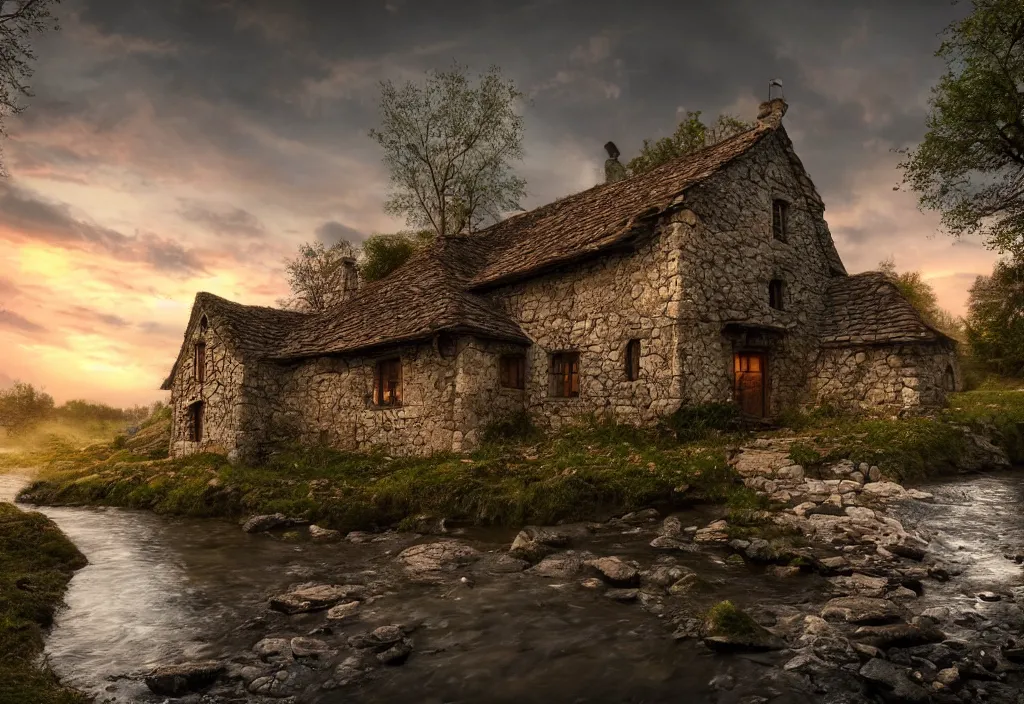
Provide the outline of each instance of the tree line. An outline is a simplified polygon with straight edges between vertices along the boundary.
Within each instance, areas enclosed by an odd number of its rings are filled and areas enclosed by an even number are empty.
[[[121,422],[131,426],[140,424],[153,414],[158,412],[166,405],[160,402],[150,405],[136,405],[125,409],[80,399],[70,400],[60,405],[56,405],[51,395],[29,383],[16,381],[9,388],[0,390],[0,427],[9,435],[17,435],[33,428],[45,421],[56,421],[79,425],[110,422]]]

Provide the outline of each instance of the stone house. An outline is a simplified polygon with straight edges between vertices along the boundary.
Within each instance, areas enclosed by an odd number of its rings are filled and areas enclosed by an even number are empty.
[[[379,445],[401,454],[471,450],[489,422],[526,410],[540,426],[553,429],[591,412],[635,424],[652,423],[683,405],[732,401],[751,416],[770,417],[784,409],[824,403],[896,410],[938,404],[961,383],[952,340],[924,322],[888,278],[877,272],[848,276],[823,218],[824,206],[781,123],[787,104],[775,99],[762,105],[755,128],[628,179],[610,142],[606,182],[472,234],[439,238],[386,279],[352,290],[346,302],[325,313],[308,314],[237,304],[207,293],[197,294],[180,352],[162,388],[172,391],[172,455],[211,449],[254,460],[282,439],[362,451]]]

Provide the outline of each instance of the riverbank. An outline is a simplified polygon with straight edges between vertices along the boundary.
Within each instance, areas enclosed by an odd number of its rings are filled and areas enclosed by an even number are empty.
[[[53,674],[38,665],[38,661],[43,651],[43,633],[52,625],[55,613],[62,603],[64,592],[75,571],[85,566],[86,559],[61,532],[51,520],[36,512],[24,512],[10,504],[0,503],[0,704],[86,704],[92,699],[62,686]]]
[[[813,471],[842,459],[877,467],[888,477],[906,484],[940,475],[1004,467],[1009,460],[1024,461],[1024,391],[976,391],[954,395],[948,408],[928,417],[870,418],[821,410],[782,418],[783,428],[757,433],[738,429],[733,418],[715,406],[676,416],[661,428],[643,429],[591,421],[546,438],[522,424],[494,434],[502,437],[467,455],[444,454],[426,458],[392,458],[383,453],[352,454],[317,447],[278,453],[262,468],[229,463],[224,456],[209,454],[167,459],[169,420],[165,414],[148,422],[136,435],[79,449],[59,440],[33,453],[0,457],[2,464],[39,467],[36,481],[22,493],[22,500],[49,505],[105,505],[153,510],[165,514],[236,519],[276,513],[341,531],[374,530],[423,524],[423,517],[480,525],[516,526],[603,518],[651,506],[671,510],[702,503],[726,504],[737,524],[771,503],[745,485],[729,460],[743,445],[758,439],[786,439],[792,461]],[[1006,449],[1003,454],[989,439]]]

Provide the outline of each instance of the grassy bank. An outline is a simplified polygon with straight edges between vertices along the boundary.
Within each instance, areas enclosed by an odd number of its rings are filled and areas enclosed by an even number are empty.
[[[36,512],[24,512],[10,504],[0,503],[0,704],[84,704],[92,700],[77,692],[62,687],[53,674],[38,666],[38,659],[43,649],[43,633],[52,623],[55,612],[61,603],[65,589],[74,572],[86,564],[85,558],[48,518]]]
[[[223,456],[206,454],[179,459],[159,459],[160,445],[166,454],[166,421],[157,420],[130,439],[77,450],[60,443],[17,460],[42,466],[38,478],[23,495],[27,500],[49,504],[101,504],[148,509],[169,514],[239,518],[254,514],[279,512],[304,516],[321,524],[344,530],[389,526],[422,514],[493,525],[512,525],[577,520],[654,505],[678,506],[702,500],[727,504],[738,516],[760,505],[726,463],[726,447],[738,437],[706,428],[685,443],[669,430],[638,431],[634,428],[592,422],[547,439],[524,431],[516,442],[491,442],[471,455],[440,454],[429,458],[392,458],[382,453],[354,454],[319,448],[283,452],[262,467],[229,464]]]
[[[427,458],[393,458],[382,453],[352,454],[317,447],[280,453],[265,466],[232,465],[222,456],[210,454],[167,460],[168,424],[166,413],[153,419],[135,436],[80,449],[65,441],[51,441],[45,448],[5,461],[41,467],[37,479],[22,496],[44,504],[98,504],[138,508],[179,515],[236,518],[278,511],[346,531],[390,526],[423,514],[490,525],[515,525],[589,519],[650,506],[678,507],[700,502],[726,503],[734,521],[743,521],[764,504],[744,487],[726,460],[728,449],[752,437],[734,428],[734,419],[719,406],[679,414],[663,428],[648,430],[591,421],[546,438],[522,423],[510,423],[493,437],[518,436],[518,440],[489,443],[470,455],[442,454]],[[1011,449],[1011,456],[1024,456],[1018,430],[1024,423],[1024,391],[974,391],[954,395],[948,408],[930,417],[870,418],[820,410],[786,417],[787,427],[764,434],[800,435],[792,450],[793,459],[808,466],[845,459],[877,465],[891,477],[910,482],[956,469],[969,449],[961,426],[983,429]]]

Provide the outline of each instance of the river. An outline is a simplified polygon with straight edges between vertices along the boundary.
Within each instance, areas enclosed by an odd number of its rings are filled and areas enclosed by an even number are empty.
[[[67,609],[61,612],[47,640],[48,661],[65,682],[110,702],[164,702],[149,693],[138,675],[160,664],[210,658],[242,663],[256,641],[268,635],[300,636],[323,624],[323,613],[287,617],[267,609],[267,598],[303,581],[384,583],[382,597],[367,607],[358,624],[316,636],[340,644],[352,633],[388,623],[416,623],[414,655],[405,663],[352,688],[324,692],[311,685],[299,695],[299,702],[646,702],[751,702],[770,685],[786,655],[717,656],[692,640],[674,641],[664,618],[635,604],[621,604],[568,583],[521,574],[473,574],[473,585],[413,583],[394,568],[394,555],[414,538],[399,537],[390,542],[321,544],[246,534],[227,521],[171,518],[122,509],[41,507],[85,554],[90,564],[75,575],[66,594]],[[938,606],[971,599],[975,589],[1008,591],[1021,583],[1021,566],[1002,557],[1008,548],[1024,549],[1024,479],[1017,476],[988,476],[928,487],[938,497],[936,504],[915,504],[904,511],[905,518],[957,556],[963,576],[925,593]],[[729,564],[712,551],[678,556],[678,562],[718,585],[713,599],[727,598],[770,619],[773,606],[792,611],[822,601],[823,583],[816,575],[787,580],[766,579],[760,568]],[[650,535],[622,533],[592,538],[585,549],[651,562]],[[508,549],[512,532],[483,531],[459,536],[479,550],[494,553]],[[814,694],[777,683],[774,703],[823,701]],[[0,474],[0,500],[12,500],[26,478]],[[683,523],[707,521],[707,516],[682,514]]]

